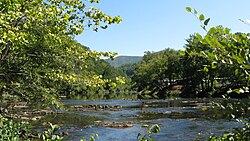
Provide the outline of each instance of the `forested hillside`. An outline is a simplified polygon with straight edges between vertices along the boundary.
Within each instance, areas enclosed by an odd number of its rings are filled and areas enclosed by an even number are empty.
[[[111,66],[118,67],[128,64],[132,64],[140,62],[142,59],[142,57],[140,56],[118,56],[113,59],[115,60],[111,59],[106,59],[105,61],[109,62],[111,65]]]

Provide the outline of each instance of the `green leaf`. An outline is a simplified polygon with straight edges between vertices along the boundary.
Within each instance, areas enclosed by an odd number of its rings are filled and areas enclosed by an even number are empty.
[[[158,124],[154,124],[149,130],[154,133],[159,133],[160,132],[160,128]]]
[[[239,74],[239,70],[237,68],[235,71],[235,75],[238,75]]]
[[[189,12],[191,12],[192,11],[191,7],[186,7],[186,11]]]
[[[250,65],[246,64],[245,66],[244,64],[244,69],[250,69]]]
[[[229,94],[233,92],[232,89],[230,89],[226,92]]]
[[[102,29],[107,29],[108,27],[106,24],[105,26],[101,26]]]
[[[199,20],[203,21],[205,18],[203,14],[202,14],[199,16]]]
[[[209,32],[210,34],[214,34],[216,31],[215,27],[211,27],[213,28],[210,28]]]
[[[210,70],[206,67],[204,67],[203,70],[204,72],[208,72]]]
[[[91,141],[95,141],[95,139],[92,135],[89,139]]]
[[[94,136],[97,138],[99,138],[99,135],[95,133]]]
[[[197,14],[198,13],[196,9],[194,9],[194,14]]]
[[[217,62],[213,61],[215,62],[212,62],[211,67],[213,69],[215,69],[217,66]]]
[[[204,39],[203,38],[199,33],[196,33],[196,37],[200,40]]]
[[[150,126],[146,124],[141,126],[143,128],[148,128]]]
[[[203,111],[207,111],[209,109],[206,107],[202,107],[201,110]]]
[[[230,29],[228,28],[226,28],[225,31],[226,34],[229,34],[230,33]]]
[[[244,91],[241,87],[240,89],[234,89],[233,91],[237,93],[238,94],[244,93]]]
[[[207,26],[210,20],[210,18],[208,18],[204,21],[204,25],[206,25]]]

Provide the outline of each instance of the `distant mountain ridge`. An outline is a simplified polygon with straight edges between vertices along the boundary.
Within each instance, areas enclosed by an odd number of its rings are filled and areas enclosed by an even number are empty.
[[[110,63],[111,66],[118,67],[128,64],[131,64],[140,62],[142,60],[142,56],[118,56],[114,58],[114,60],[109,59],[105,59],[106,62]]]

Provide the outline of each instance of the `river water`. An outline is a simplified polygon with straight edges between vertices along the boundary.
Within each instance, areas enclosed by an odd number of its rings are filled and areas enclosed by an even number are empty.
[[[212,135],[221,135],[223,132],[232,130],[232,128],[242,126],[238,122],[216,116],[219,112],[208,112],[206,108],[211,106],[211,100],[203,99],[170,99],[168,100],[115,100],[103,101],[105,100],[97,101],[71,100],[65,100],[61,102],[67,107],[74,105],[96,105],[121,106],[122,108],[118,110],[106,110],[70,111],[63,111],[65,114],[47,116],[44,120],[49,121],[55,124],[59,124],[61,128],[60,128],[59,132],[66,132],[70,134],[64,138],[65,140],[72,141],[78,141],[85,136],[89,137],[96,133],[100,136],[96,141],[136,141],[138,133],[145,134],[146,130],[140,127],[145,124],[152,125],[158,123],[161,129],[160,133],[154,134],[152,135],[156,141],[182,141],[205,140]],[[102,123],[107,122],[128,122],[132,124],[132,127],[126,128],[117,128],[105,127],[94,125],[97,121]]]

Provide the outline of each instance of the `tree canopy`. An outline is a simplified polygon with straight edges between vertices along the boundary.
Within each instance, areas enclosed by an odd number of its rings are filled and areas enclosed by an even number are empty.
[[[166,92],[175,80],[179,78],[181,69],[180,62],[179,63],[180,57],[180,52],[169,48],[159,52],[148,52],[143,56],[143,60],[137,65],[135,69],[135,73],[132,79],[135,83],[134,87],[138,89],[136,90],[143,93],[148,92],[156,98],[165,98],[166,96]]]
[[[73,1],[63,0],[15,0],[5,0],[0,2],[0,34],[2,35],[0,38],[0,77],[1,81],[0,86],[0,92],[1,98],[8,96],[13,96],[18,99],[34,103],[40,103],[44,106],[48,104],[53,105],[59,105],[56,98],[64,86],[84,85],[95,86],[103,84],[106,80],[102,79],[102,76],[86,70],[88,66],[86,59],[89,58],[99,59],[101,55],[108,56],[113,56],[114,54],[110,52],[92,52],[75,41],[73,36],[81,33],[87,28],[92,29],[97,32],[99,28],[107,29],[108,25],[122,22],[119,16],[112,17],[104,13],[100,10],[90,5],[100,0],[91,0],[87,1],[77,0]]]

